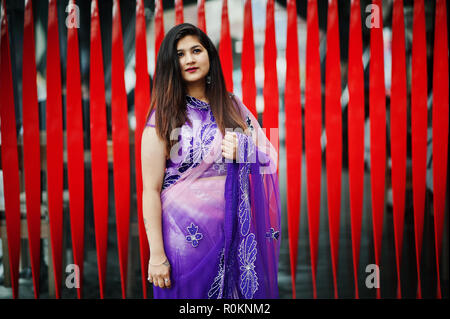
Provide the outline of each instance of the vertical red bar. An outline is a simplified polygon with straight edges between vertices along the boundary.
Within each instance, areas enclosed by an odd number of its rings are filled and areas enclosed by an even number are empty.
[[[174,0],[175,2],[175,25],[182,24],[184,20],[183,13],[183,1],[181,0]]]
[[[285,99],[286,151],[287,177],[287,202],[288,224],[289,246],[291,274],[291,280],[293,299],[296,299],[296,287],[295,289],[298,248],[298,242],[300,218],[301,186],[302,146],[302,115],[300,93],[300,78],[297,27],[297,12],[295,0],[287,0],[287,30],[286,53],[286,76]]]
[[[394,0],[393,8],[392,29],[392,70],[390,116],[391,151],[392,169],[393,212],[395,244],[397,275],[397,297],[401,299],[401,279],[400,266],[402,253],[405,203],[406,165],[406,100],[407,96],[406,75],[405,44],[405,34],[403,4],[403,0]]]
[[[60,298],[62,266],[62,242],[63,220],[63,126],[62,122],[63,116],[62,111],[61,78],[60,54],[57,9],[57,0],[49,0],[48,15],[47,50],[47,102],[46,106],[47,146],[47,182],[48,204],[53,266],[56,298]]]
[[[105,90],[101,35],[98,6],[98,0],[92,0],[91,5],[90,56],[90,126],[91,148],[92,190],[96,244],[96,248],[99,278],[100,296],[103,300],[105,292],[107,251],[108,231],[108,162],[107,139],[107,122],[105,98]]]
[[[143,0],[138,0],[136,10],[136,74],[135,97],[135,112],[136,120],[135,143],[135,160],[136,182],[138,217],[140,250],[141,272],[141,277],[143,293],[143,298],[147,299],[147,269],[149,258],[149,246],[143,221],[142,198],[143,187],[142,182],[141,155],[141,139],[143,130],[145,127],[146,114],[150,104],[150,84],[147,63],[146,30],[144,8],[144,4]]]
[[[339,31],[338,8],[337,0],[331,0],[328,4],[327,33],[326,75],[325,114],[326,135],[327,139],[326,154],[327,182],[327,188],[328,208],[330,239],[332,266],[333,272],[334,294],[336,300],[338,297],[337,274],[338,263],[340,220],[341,191],[342,151],[342,122],[341,115],[342,111],[340,102],[341,94],[340,50],[339,41]]]
[[[129,137],[127,99],[124,77],[124,61],[122,31],[120,9],[120,0],[114,0],[113,5],[112,55],[112,97],[111,101],[112,115],[113,160],[115,205],[117,233],[118,247],[120,268],[122,289],[122,297],[126,299],[127,268],[128,258],[129,229],[130,217],[130,174]]]
[[[229,21],[228,14],[228,8],[227,4],[228,0],[222,0],[221,27],[221,35],[219,47],[219,54],[222,67],[226,84],[226,87],[229,92],[233,92],[233,76],[232,78],[233,70],[232,45],[231,41]]]
[[[23,152],[26,200],[27,220],[29,247],[33,280],[34,294],[35,298],[39,298],[40,256],[41,205],[41,178],[40,173],[41,167],[40,158],[40,139],[36,73],[34,29],[32,1],[26,1],[25,5],[24,24],[23,55],[23,72],[22,76],[23,86],[22,90],[23,112]]]
[[[308,217],[312,275],[313,287],[313,297],[317,298],[316,278],[318,245],[318,239],[320,211],[321,171],[322,167],[321,152],[322,115],[321,112],[321,87],[319,46],[318,19],[317,0],[308,0],[307,11],[307,33],[306,56],[306,74],[305,97],[305,147],[307,171],[307,197]]]
[[[243,33],[241,62],[242,78],[242,92],[243,102],[257,119],[257,113],[255,104],[256,100],[255,68],[255,54],[253,34],[252,11],[252,5],[251,0],[245,0],[244,11],[244,29]]]
[[[157,58],[159,50],[159,49],[164,37],[164,30],[163,9],[163,4],[162,0],[155,0],[155,53],[155,69],[156,67]]]
[[[369,106],[370,126],[370,156],[371,178],[372,214],[375,257],[376,266],[380,267],[381,255],[382,233],[384,208],[385,190],[386,158],[386,107],[385,94],[384,71],[384,60],[383,55],[384,51],[383,38],[382,4],[380,0],[373,0],[372,5],[372,13],[375,19],[379,24],[371,27],[370,44]],[[377,289],[377,298],[380,298],[380,289]]]
[[[415,235],[416,255],[417,277],[418,281],[417,292],[417,297],[422,299],[421,284],[421,275],[420,264],[422,247],[425,199],[426,162],[427,152],[427,70],[425,17],[424,0],[414,0],[413,27],[412,62],[411,95],[411,132],[412,154],[412,171],[413,193],[414,223]]]
[[[20,250],[20,190],[16,127],[15,110],[13,91],[12,75],[9,40],[8,25],[5,0],[2,0],[1,15],[0,64],[0,92],[1,146],[1,155],[3,175],[6,226],[8,242],[9,265],[11,273],[11,279],[14,299],[18,298],[18,290]]]
[[[66,86],[67,94],[66,98],[67,108],[66,116],[67,134],[67,158],[69,201],[73,255],[75,265],[79,267],[78,278],[77,278],[79,286],[77,290],[78,299],[82,299],[83,283],[84,245],[84,140],[82,105],[81,81],[79,53],[78,34],[77,28],[73,26],[68,28],[67,35],[68,40],[67,45],[67,69]],[[75,7],[75,0],[70,0],[69,5],[69,12],[68,19],[77,19],[76,14],[79,14]]]
[[[207,33],[206,23],[205,14],[205,0],[198,0],[197,4],[198,8],[197,10],[198,14],[198,20],[197,24],[200,29],[205,33]]]
[[[263,91],[264,101],[264,105],[263,126],[267,129],[266,133],[272,142],[278,153],[278,127],[279,94],[278,89],[277,68],[276,64],[277,58],[277,54],[275,30],[274,7],[274,0],[268,0],[266,8],[266,27],[264,49],[264,87]],[[272,136],[270,129],[276,129],[277,133],[276,136]],[[271,140],[277,138],[276,142]]]
[[[433,108],[432,112],[433,132],[433,186],[435,238],[437,281],[437,298],[442,299],[439,264],[442,247],[442,239],[445,209],[447,169],[449,118],[449,99],[448,46],[447,29],[446,2],[443,0],[437,0],[435,12],[435,25],[433,79]]]
[[[360,251],[362,217],[363,199],[364,175],[364,121],[365,117],[364,112],[364,71],[362,61],[362,37],[360,0],[353,0],[351,4],[349,35],[348,64],[348,88],[349,92],[348,113],[348,154],[349,176],[350,209],[351,217],[351,231],[354,281],[355,291],[355,298],[359,298],[358,279],[358,274]]]

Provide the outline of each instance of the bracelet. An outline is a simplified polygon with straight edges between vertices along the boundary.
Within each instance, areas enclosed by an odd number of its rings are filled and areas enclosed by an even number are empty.
[[[170,264],[167,258],[165,258],[167,259],[163,262],[159,264],[154,264],[150,263],[150,262],[149,260],[149,265],[154,266],[159,266],[163,265],[171,267],[170,266]]]

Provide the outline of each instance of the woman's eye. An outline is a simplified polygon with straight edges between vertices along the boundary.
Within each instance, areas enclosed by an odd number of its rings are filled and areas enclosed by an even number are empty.
[[[194,52],[195,53],[199,53],[202,51],[199,49],[194,49],[193,53]]]
[[[182,52],[178,52],[177,55],[178,57],[182,57],[183,55],[183,53]]]

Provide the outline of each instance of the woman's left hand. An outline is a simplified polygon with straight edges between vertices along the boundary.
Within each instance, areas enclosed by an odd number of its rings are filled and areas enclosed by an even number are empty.
[[[222,141],[222,155],[227,159],[234,160],[236,159],[237,151],[237,147],[238,141],[237,134],[234,132],[226,132],[224,137]]]

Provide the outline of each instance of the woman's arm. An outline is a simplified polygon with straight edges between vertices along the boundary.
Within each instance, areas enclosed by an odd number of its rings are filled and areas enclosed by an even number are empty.
[[[149,279],[161,287],[164,286],[164,279],[168,278],[168,267],[162,264],[166,259],[162,233],[161,216],[161,201],[160,196],[163,180],[165,168],[165,142],[158,137],[155,128],[151,127],[146,127],[143,132],[141,143],[141,158],[143,186],[143,194],[142,198],[143,204],[143,218],[149,244],[150,248]]]

